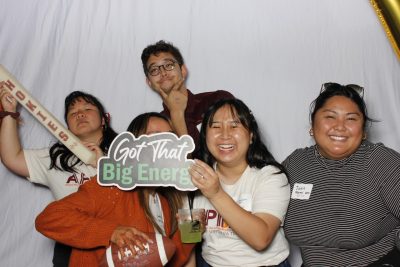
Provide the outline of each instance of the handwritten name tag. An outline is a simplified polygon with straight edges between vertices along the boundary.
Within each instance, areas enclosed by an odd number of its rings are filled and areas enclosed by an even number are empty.
[[[307,200],[310,198],[313,186],[313,184],[307,184],[299,183],[295,183],[293,186],[291,197],[291,199],[303,199]]]

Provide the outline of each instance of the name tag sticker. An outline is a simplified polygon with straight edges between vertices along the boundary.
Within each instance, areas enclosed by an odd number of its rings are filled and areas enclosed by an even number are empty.
[[[310,198],[312,189],[313,188],[313,184],[307,184],[299,183],[295,183],[293,186],[292,194],[291,195],[291,199],[303,199],[307,200]]]

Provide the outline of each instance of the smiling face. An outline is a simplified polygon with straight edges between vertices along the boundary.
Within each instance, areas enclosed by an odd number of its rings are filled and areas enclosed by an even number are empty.
[[[326,158],[336,160],[347,158],[357,150],[361,143],[364,133],[363,129],[364,121],[363,115],[357,105],[349,98],[342,96],[333,96],[327,100],[323,106],[316,112],[312,129],[316,143],[318,147],[320,154]]]
[[[102,127],[104,122],[100,115],[99,109],[94,105],[85,101],[83,98],[77,98],[75,102],[69,106],[67,114],[67,122],[69,130],[79,138],[83,141],[90,141],[95,142],[99,141],[102,137]]]
[[[147,62],[147,69],[150,70],[153,68],[159,68],[160,72],[158,75],[153,76],[148,73],[146,80],[147,84],[154,90],[158,92],[162,89],[167,95],[171,91],[172,87],[179,81],[186,78],[187,74],[187,70],[185,65],[179,66],[176,60],[170,53],[161,52],[156,55],[152,53]],[[167,64],[174,64],[174,69],[167,71],[163,66]]]
[[[242,124],[236,114],[233,114],[229,105],[225,105],[215,112],[211,125],[207,128],[206,137],[206,141],[208,149],[219,165],[228,167],[245,168],[247,165],[246,157],[251,138],[251,134]]]

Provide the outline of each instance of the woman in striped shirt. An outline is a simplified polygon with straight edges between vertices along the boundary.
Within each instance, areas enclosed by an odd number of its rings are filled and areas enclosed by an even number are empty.
[[[368,141],[366,137],[366,123],[372,120],[368,117],[366,106],[362,96],[363,88],[356,85],[342,85],[334,83],[323,84],[320,95],[311,104],[311,127],[310,134],[315,139],[316,145],[296,150],[284,161],[292,189],[290,202],[285,223],[285,229],[288,239],[300,248],[303,260],[305,266],[400,266],[400,254],[395,245],[400,229],[400,154],[380,143],[375,144]]]

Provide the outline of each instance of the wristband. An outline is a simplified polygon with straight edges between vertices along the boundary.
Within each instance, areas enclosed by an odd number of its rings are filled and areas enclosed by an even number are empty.
[[[17,119],[19,118],[20,114],[19,112],[12,112],[4,111],[0,111],[0,119],[2,119],[7,116],[10,115],[12,118]]]

